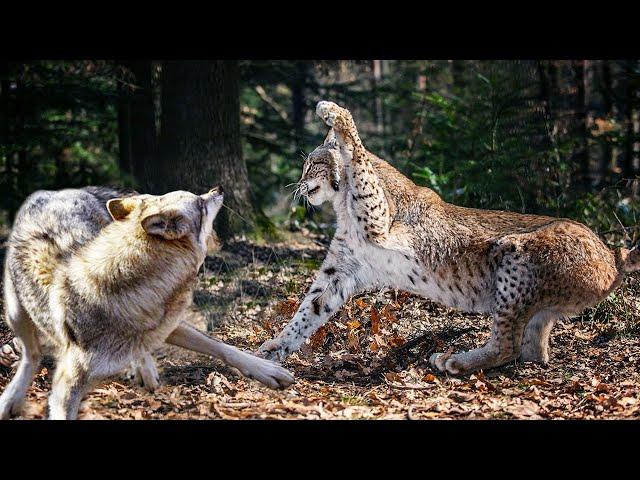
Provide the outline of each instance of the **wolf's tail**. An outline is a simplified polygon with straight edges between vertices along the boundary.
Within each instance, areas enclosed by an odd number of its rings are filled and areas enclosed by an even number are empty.
[[[616,262],[618,269],[622,273],[630,273],[635,271],[640,270],[640,251],[637,246],[629,250],[625,248],[620,248],[616,250]]]

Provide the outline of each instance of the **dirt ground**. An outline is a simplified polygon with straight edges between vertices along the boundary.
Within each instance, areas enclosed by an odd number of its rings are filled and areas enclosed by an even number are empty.
[[[163,386],[151,394],[121,377],[93,391],[81,406],[80,419],[417,419],[440,418],[541,419],[640,418],[640,286],[636,278],[629,278],[621,289],[579,318],[559,322],[552,333],[552,358],[549,365],[515,364],[461,378],[446,376],[432,370],[427,362],[432,351],[461,350],[481,345],[490,335],[490,320],[485,316],[463,314],[401,291],[385,290],[355,297],[297,353],[287,359],[286,366],[296,374],[297,382],[285,391],[272,391],[207,357],[167,346],[156,353]],[[296,310],[324,256],[328,239],[307,232],[280,244],[264,246],[241,240],[229,244],[215,256],[208,258],[199,277],[190,322],[229,343],[252,351],[279,331]],[[24,418],[33,419],[45,416],[52,364],[46,360],[30,391]],[[8,383],[13,370],[0,366],[0,390]],[[0,345],[12,337],[4,323],[0,327]]]

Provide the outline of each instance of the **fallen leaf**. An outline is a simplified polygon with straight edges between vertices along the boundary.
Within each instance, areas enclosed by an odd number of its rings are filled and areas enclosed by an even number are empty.
[[[376,308],[375,306],[372,306],[370,314],[371,326],[371,331],[374,335],[379,333],[380,331],[380,316],[379,312]]]

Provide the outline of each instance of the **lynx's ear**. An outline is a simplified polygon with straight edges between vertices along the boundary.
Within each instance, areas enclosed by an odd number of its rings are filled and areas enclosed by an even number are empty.
[[[339,143],[335,132],[333,128],[331,128],[328,133],[324,140],[323,145],[332,148],[338,148]]]
[[[189,231],[189,224],[187,219],[180,213],[176,211],[167,211],[151,215],[144,218],[141,223],[145,231],[150,235],[158,236],[168,240],[176,240],[186,235]]]
[[[107,210],[115,221],[121,220],[125,218],[137,207],[139,203],[139,199],[132,197],[121,198],[111,199],[107,201],[106,206]]]

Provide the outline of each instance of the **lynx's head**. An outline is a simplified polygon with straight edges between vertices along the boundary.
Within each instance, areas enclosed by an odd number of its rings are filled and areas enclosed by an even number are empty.
[[[217,245],[217,239],[213,226],[214,221],[223,201],[223,187],[215,187],[205,194],[199,196],[186,191],[174,191],[161,196],[147,195],[139,195],[122,198],[112,199],[107,202],[107,208],[114,221],[128,227],[142,235],[161,242],[180,242],[188,244],[198,255],[206,255],[207,251]]]
[[[304,164],[301,178],[298,184],[297,194],[301,195],[313,205],[317,206],[326,201],[331,201],[340,190],[340,182],[343,175],[343,165],[340,150],[333,130],[330,130],[323,144],[319,146],[312,152],[308,156]]]

